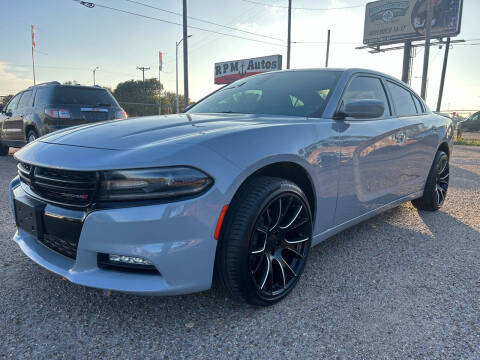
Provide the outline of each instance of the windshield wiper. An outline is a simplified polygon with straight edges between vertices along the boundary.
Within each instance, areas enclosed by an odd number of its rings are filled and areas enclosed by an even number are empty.
[[[110,107],[111,105],[112,104],[104,103],[100,103],[95,106],[101,106]]]
[[[241,114],[241,112],[230,111],[231,110],[227,111],[220,111],[216,113],[228,113],[237,114]]]

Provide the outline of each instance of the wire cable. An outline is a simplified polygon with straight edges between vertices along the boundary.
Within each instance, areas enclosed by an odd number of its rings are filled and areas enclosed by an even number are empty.
[[[292,7],[292,10],[305,10],[320,11],[339,10],[355,8],[363,7],[366,5],[364,4],[360,5],[356,5],[340,7],[326,8],[320,8],[298,7]],[[242,1],[251,3],[255,4],[269,7],[282,8],[288,9],[289,7],[284,5],[272,4],[250,0],[242,0]]]
[[[193,29],[206,32],[214,33],[220,35],[256,42],[261,43],[283,47],[286,47],[286,45],[277,43],[269,42],[257,39],[254,39],[232,34],[225,33],[213,30],[211,30],[189,25],[186,27]],[[112,7],[96,3],[94,3],[94,6],[132,15],[162,22],[178,26],[183,26],[182,24],[167,20],[154,17],[133,12]]]
[[[283,42],[285,40],[267,35],[264,35],[252,32],[221,24],[206,20],[190,16],[186,16],[190,19],[204,23],[217,26],[228,29],[245,33],[252,35],[266,38]],[[164,9],[147,4],[138,1],[132,0],[124,0],[124,1],[142,6],[171,14],[183,17],[183,14],[176,12]]]

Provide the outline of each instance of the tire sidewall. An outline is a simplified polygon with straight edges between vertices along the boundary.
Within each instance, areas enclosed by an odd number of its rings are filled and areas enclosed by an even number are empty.
[[[244,290],[249,298],[256,298],[264,305],[272,305],[282,299],[290,293],[296,285],[304,269],[311,247],[311,237],[306,246],[305,260],[298,270],[298,275],[288,290],[274,297],[266,297],[258,290],[253,281],[250,274],[249,262],[251,237],[258,217],[264,209],[270,202],[279,197],[288,193],[296,195],[301,200],[306,209],[313,225],[313,221],[309,204],[302,190],[292,183],[284,181],[283,183],[279,178],[278,187],[270,192],[264,197],[254,213],[249,219],[248,225],[243,233],[241,241],[241,246],[242,252],[241,256],[243,260],[238,270],[241,275],[241,282]],[[313,236],[313,228],[312,233]]]

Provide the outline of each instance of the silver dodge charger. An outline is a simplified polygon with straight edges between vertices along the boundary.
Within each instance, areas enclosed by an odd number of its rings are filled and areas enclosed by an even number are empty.
[[[18,175],[10,184],[11,206],[18,229],[13,239],[34,262],[74,283],[101,289],[150,295],[176,295],[209,289],[214,279],[234,298],[253,304],[265,306],[276,303],[292,291],[302,274],[312,246],[351,226],[409,200],[420,210],[435,211],[443,205],[449,185],[449,159],[452,149],[452,124],[448,118],[432,113],[418,95],[403,83],[387,75],[363,69],[312,69],[271,72],[239,80],[214,92],[191,107],[184,114],[133,118],[71,128],[44,136],[17,152]]]

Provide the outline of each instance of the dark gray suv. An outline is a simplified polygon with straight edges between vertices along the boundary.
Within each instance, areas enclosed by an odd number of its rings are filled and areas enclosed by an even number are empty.
[[[15,95],[0,113],[0,155],[7,155],[9,147],[20,147],[32,141],[45,134],[72,126],[120,118],[126,118],[126,114],[112,95],[106,89],[96,86],[62,85],[58,82],[49,82],[33,86]]]

